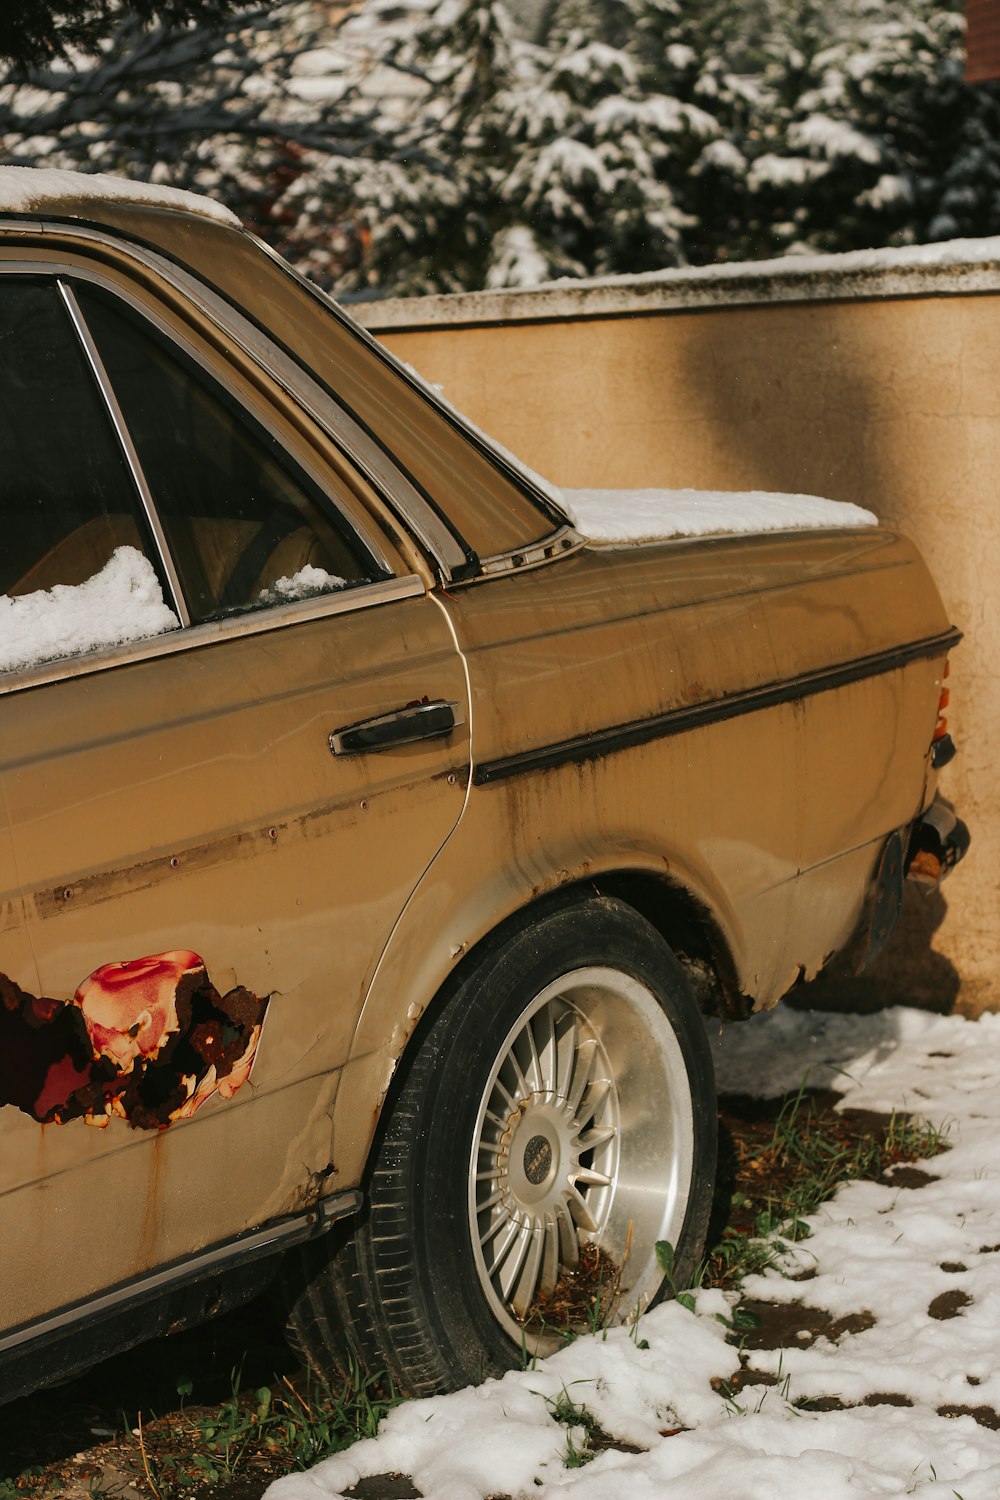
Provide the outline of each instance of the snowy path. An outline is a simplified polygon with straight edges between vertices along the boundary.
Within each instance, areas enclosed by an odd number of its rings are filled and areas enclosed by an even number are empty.
[[[632,1335],[625,1329],[579,1340],[535,1368],[444,1397],[403,1404],[387,1418],[379,1437],[269,1487],[264,1500],[330,1500],[365,1475],[409,1473],[428,1500],[480,1500],[495,1495],[543,1499],[568,1492],[577,1500],[794,1500],[873,1500],[915,1495],[924,1500],[995,1500],[1000,1488],[1000,1431],[989,1425],[1000,1408],[1000,1101],[1000,1015],[973,1022],[900,1009],[865,1017],[779,1011],[727,1032],[716,1054],[721,1090],[771,1097],[798,1086],[808,1068],[810,1086],[846,1088],[845,1106],[886,1111],[904,1109],[948,1130],[950,1150],[923,1165],[931,1179],[919,1188],[849,1183],[812,1218],[813,1236],[795,1248],[791,1269],[811,1276],[794,1282],[771,1272],[745,1283],[745,1296],[824,1309],[835,1317],[868,1311],[874,1324],[835,1343],[821,1337],[751,1354],[752,1368],[779,1377],[776,1385],[749,1386],[729,1403],[711,1385],[731,1377],[739,1361],[717,1316],[731,1311],[722,1292],[700,1292],[695,1315],[674,1303],[655,1309]],[[568,1429],[553,1418],[552,1408],[565,1392],[611,1435],[643,1452],[606,1451],[584,1467],[566,1467]],[[793,1402],[838,1397],[847,1410],[808,1410]],[[859,1404],[888,1394],[896,1404]]]

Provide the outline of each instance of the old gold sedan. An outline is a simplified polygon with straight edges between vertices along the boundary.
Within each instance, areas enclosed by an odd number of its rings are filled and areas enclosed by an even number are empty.
[[[554,498],[214,204],[125,181],[0,169],[0,1042],[0,1365],[5,1395],[57,1378],[101,1353],[246,1299],[281,1271],[295,1333],[312,1360],[330,1367],[351,1347],[418,1393],[467,1382],[555,1344],[598,1285],[605,1317],[628,1318],[689,1275],[702,1252],[715,1168],[715,1104],[705,1016],[737,1019],[771,1004],[860,934],[868,950],[888,936],[906,869],[932,881],[962,852],[964,831],[935,799],[936,770],[951,750],[940,715],[946,655],[957,638],[914,546],[841,506],[688,536],[595,546]]]

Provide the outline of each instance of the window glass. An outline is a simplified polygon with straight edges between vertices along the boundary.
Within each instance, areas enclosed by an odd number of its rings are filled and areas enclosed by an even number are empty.
[[[114,428],[56,285],[0,279],[0,515],[4,539],[0,552],[0,595],[23,595],[62,584],[79,585],[102,570],[120,545],[133,547],[153,557],[144,516]]]
[[[381,576],[380,570],[331,504],[291,462],[281,446],[193,361],[119,300],[83,283],[74,288],[117,396],[155,503],[195,622],[337,590]]]

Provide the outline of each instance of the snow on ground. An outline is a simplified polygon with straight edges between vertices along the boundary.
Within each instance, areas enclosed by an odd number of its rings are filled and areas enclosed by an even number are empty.
[[[145,638],[179,628],[179,620],[164,603],[161,587],[150,561],[134,547],[120,546],[101,570],[80,585],[63,585],[18,596],[0,595],[0,672],[10,671],[104,647]]]
[[[1000,1435],[967,1415],[939,1415],[939,1407],[1000,1409],[996,1349],[1000,1325],[1000,1165],[995,1148],[1000,1124],[1000,1015],[973,1021],[898,1009],[863,1018],[779,1010],[727,1030],[716,1049],[720,1090],[773,1096],[800,1084],[843,1089],[845,1107],[908,1111],[947,1129],[951,1150],[922,1165],[932,1180],[919,1187],[849,1183],[810,1220],[812,1236],[792,1249],[786,1267],[812,1279],[791,1281],[774,1271],[746,1283],[745,1294],[775,1302],[797,1301],[839,1315],[869,1311],[877,1321],[865,1331],[775,1350],[753,1350],[752,1367],[779,1375],[779,1385],[748,1387],[728,1402],[710,1383],[735,1373],[737,1351],[725,1343],[728,1301],[720,1291],[698,1293],[696,1314],[672,1302],[650,1312],[637,1327],[580,1339],[536,1367],[452,1395],[404,1404],[387,1417],[378,1437],[270,1486],[265,1500],[330,1500],[363,1476],[406,1472],[429,1500],[480,1500],[493,1494],[544,1500],[570,1491],[579,1500],[802,1500],[889,1500],[912,1495],[924,1500],[994,1500],[1000,1488]],[[566,1467],[567,1429],[554,1420],[551,1410],[564,1391],[609,1433],[643,1452],[606,1451],[585,1467]],[[839,1396],[848,1410],[802,1410],[796,1400]],[[855,1404],[885,1395],[912,1405]]]
[[[593,542],[607,545],[719,534],[758,534],[771,531],[878,525],[875,515],[857,505],[810,496],[755,491],[743,492],[717,492],[689,489],[672,490],[652,489],[614,490],[579,489],[562,491],[562,500],[577,529]]]

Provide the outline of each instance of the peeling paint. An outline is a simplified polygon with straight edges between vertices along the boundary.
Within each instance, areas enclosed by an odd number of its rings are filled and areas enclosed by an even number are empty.
[[[306,1181],[298,1185],[283,1209],[283,1213],[293,1214],[314,1209],[322,1196],[324,1188],[330,1178],[338,1175],[338,1170],[332,1161],[320,1168],[309,1172]]]
[[[288,834],[306,838],[323,837],[342,829],[344,817],[356,814],[357,801],[353,797],[312,808],[285,823],[264,825],[221,836],[200,844],[187,845],[172,852],[148,857],[121,868],[112,868],[81,877],[72,885],[62,885],[34,892],[31,899],[39,918],[49,919],[63,915],[68,909],[75,910],[150,889],[178,878],[178,873],[192,875],[258,856],[262,848],[275,848]]]
[[[11,1104],[41,1123],[62,1123],[81,1118],[91,1125],[106,1126],[116,1115],[139,1129],[157,1130],[190,1115],[215,1093],[230,1099],[249,1077],[268,1001],[237,985],[222,996],[210,980],[202,958],[186,949],[102,965],[79,984],[72,1001],[33,996],[0,973],[0,1104]]]

